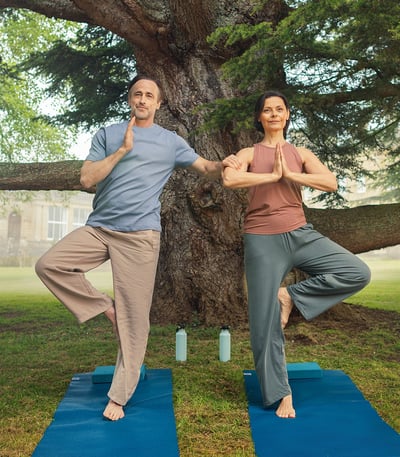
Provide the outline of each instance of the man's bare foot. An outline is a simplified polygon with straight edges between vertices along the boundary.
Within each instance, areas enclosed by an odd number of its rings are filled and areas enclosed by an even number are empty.
[[[115,421],[121,419],[125,416],[122,406],[110,399],[103,413],[103,416],[108,419],[112,421]]]
[[[279,417],[284,418],[294,418],[296,417],[295,410],[293,407],[292,400],[292,395],[288,395],[288,396],[282,398],[281,402],[279,406],[276,411],[276,415]]]
[[[291,297],[289,293],[288,292],[286,287],[280,287],[278,293],[278,299],[280,303],[281,309],[281,325],[284,329],[288,322],[290,314],[293,308],[293,302]]]
[[[109,309],[104,312],[104,315],[109,319],[112,324],[113,331],[117,337],[118,339],[118,331],[117,327],[116,314],[115,305],[112,305]]]

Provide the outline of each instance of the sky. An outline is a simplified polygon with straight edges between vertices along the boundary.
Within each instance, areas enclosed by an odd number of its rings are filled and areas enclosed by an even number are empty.
[[[78,160],[79,159],[83,160],[87,157],[89,150],[91,142],[92,134],[87,133],[83,133],[78,136],[76,144],[71,147],[70,152],[74,154]]]

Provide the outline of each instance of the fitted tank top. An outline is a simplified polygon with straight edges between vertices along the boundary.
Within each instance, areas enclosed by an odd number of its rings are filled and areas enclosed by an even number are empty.
[[[255,186],[249,188],[248,193],[249,202],[245,216],[244,225],[244,232],[251,234],[274,234],[285,233],[296,229],[306,224],[306,220],[303,208],[301,186],[282,177],[278,182],[262,184]],[[259,143],[254,145],[254,156],[248,171],[256,173],[272,173],[275,159],[275,147],[266,146]],[[296,148],[291,144],[286,142],[282,147],[282,151],[290,170],[300,173],[303,172],[303,167],[302,160]]]

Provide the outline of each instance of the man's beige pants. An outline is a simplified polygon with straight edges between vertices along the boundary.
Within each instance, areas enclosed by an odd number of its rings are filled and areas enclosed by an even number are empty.
[[[149,317],[159,253],[160,233],[152,230],[133,232],[119,232],[106,229],[84,226],[68,234],[38,260],[36,267],[36,273],[47,287],[76,317],[80,323],[84,322],[108,310],[115,302],[116,316],[119,338],[119,349],[112,383],[108,395],[110,399],[122,405],[126,404],[133,394],[139,380],[140,370],[145,354],[150,326]],[[114,299],[94,288],[84,274],[109,260],[111,261],[114,290]]]

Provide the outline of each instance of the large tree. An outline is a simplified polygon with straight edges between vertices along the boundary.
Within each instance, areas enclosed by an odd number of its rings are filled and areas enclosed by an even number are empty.
[[[284,47],[278,47],[271,32],[286,24],[282,37],[289,36],[292,24],[285,22],[301,5],[314,2],[285,2],[281,0],[260,1],[170,0],[122,0],[56,0],[52,2],[16,0],[0,0],[0,7],[27,8],[47,16],[100,26],[122,37],[132,46],[138,70],[156,76],[163,86],[167,100],[158,119],[160,123],[175,130],[187,139],[202,155],[218,161],[240,147],[255,140],[245,128],[231,133],[244,117],[231,117],[229,125],[214,123],[219,128],[211,133],[197,130],[204,122],[204,111],[196,109],[217,100],[233,100],[233,104],[221,106],[230,112],[235,108],[246,112],[245,104],[237,102],[246,90],[251,95],[263,89],[260,76],[242,86],[237,75],[225,78],[221,69],[222,64],[237,56],[241,56],[255,67],[258,57],[264,58],[266,48],[254,48],[261,35],[271,39],[264,44],[272,49],[267,65],[275,70],[267,74],[269,83],[284,89],[289,75],[297,69],[292,65],[290,74],[284,56]],[[198,320],[209,324],[232,323],[246,319],[246,310],[243,283],[241,224],[245,202],[244,193],[224,190],[219,183],[209,182],[183,171],[174,174],[163,195],[163,240],[153,310],[153,319],[176,322]],[[400,243],[400,204],[375,207],[310,211],[309,217],[322,231],[354,252],[361,252]],[[25,165],[3,166],[0,171],[1,188],[13,189],[18,188],[42,189],[53,188],[56,181],[64,189],[79,188],[79,173],[75,162],[38,166],[31,171]],[[242,24],[237,30],[241,37],[234,36],[226,47],[218,36],[210,46],[208,36],[219,27],[235,26]],[[299,36],[298,54],[307,49],[307,38],[317,43],[324,37],[310,32],[311,17],[304,16],[304,29]],[[325,82],[325,90],[318,90],[320,102],[313,111],[328,105],[334,119],[335,102],[328,98],[329,89]],[[390,84],[398,99],[398,73],[390,76]],[[345,122],[350,116],[346,111],[335,120]],[[313,56],[314,61],[322,60],[322,49]],[[318,137],[315,144],[320,152],[324,148]],[[326,158],[329,163],[339,160],[339,155]],[[342,93],[346,93],[346,79],[342,77]],[[309,105],[306,115],[312,119],[313,108]],[[330,65],[339,65],[333,56]],[[361,103],[367,101],[358,91]],[[223,33],[231,33],[233,29],[225,29]],[[245,54],[249,47],[254,54]],[[345,136],[353,135],[349,129]],[[383,100],[390,100],[382,93]],[[307,137],[307,128],[302,134]]]

